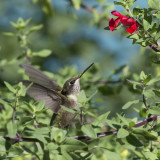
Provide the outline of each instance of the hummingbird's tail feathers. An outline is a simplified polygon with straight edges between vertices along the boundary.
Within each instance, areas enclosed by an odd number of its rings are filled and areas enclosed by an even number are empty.
[[[25,70],[26,74],[28,75],[30,80],[35,83],[45,87],[49,89],[54,89],[52,90],[59,91],[63,89],[57,84],[57,83],[53,81],[42,72],[39,70],[30,65],[26,64],[23,64],[22,66]]]
[[[39,102],[43,100],[45,101],[45,106],[49,108],[54,112],[57,113],[59,111],[61,103],[62,103],[62,99],[59,94],[55,91],[51,90],[40,85],[32,82],[30,81],[25,80],[21,82],[23,82],[23,83],[26,87],[30,85],[32,83],[33,83],[29,89],[28,88],[27,93],[30,97]]]

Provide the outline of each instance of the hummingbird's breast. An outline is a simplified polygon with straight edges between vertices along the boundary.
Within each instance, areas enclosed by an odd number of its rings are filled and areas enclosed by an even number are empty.
[[[74,118],[75,116],[76,115],[72,113],[62,109],[60,111],[59,121],[58,119],[59,125],[60,127],[64,127],[69,125]],[[68,102],[65,102],[63,105],[68,108],[73,109],[79,109],[76,107],[80,104],[77,102],[77,98],[76,95],[72,94],[73,95],[68,95],[67,98],[68,98]]]

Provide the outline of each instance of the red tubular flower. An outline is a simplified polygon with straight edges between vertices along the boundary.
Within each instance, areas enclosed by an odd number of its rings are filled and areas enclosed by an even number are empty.
[[[113,18],[109,21],[109,27],[112,32],[118,25],[120,21],[124,26],[130,26],[125,30],[128,32],[132,34],[133,32],[137,30],[138,26],[139,27],[137,23],[133,18],[129,18],[121,14],[117,11],[112,11],[111,14],[118,17],[115,21]]]

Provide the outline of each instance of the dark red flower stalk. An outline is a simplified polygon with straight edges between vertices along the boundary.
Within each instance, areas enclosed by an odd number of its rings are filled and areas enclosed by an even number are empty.
[[[135,31],[136,31],[139,26],[137,22],[132,18],[129,18],[121,14],[117,11],[112,11],[111,14],[118,17],[115,21],[113,18],[109,21],[109,27],[112,32],[118,25],[120,21],[124,26],[130,26],[125,30],[131,34]]]

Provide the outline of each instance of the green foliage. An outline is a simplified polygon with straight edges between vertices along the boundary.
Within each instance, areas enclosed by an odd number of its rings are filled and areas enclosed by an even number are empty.
[[[99,74],[101,69],[97,64],[85,73],[85,78],[81,78],[81,92],[76,95],[78,106],[75,110],[62,105],[60,112],[66,111],[75,115],[68,128],[59,128],[58,116],[54,122],[54,126],[49,126],[53,111],[45,107],[45,101],[36,102],[31,98],[26,95],[27,91],[34,84],[32,83],[26,88],[21,81],[13,84],[5,81],[1,86],[0,93],[0,159],[42,159],[79,160],[83,159],[100,160],[111,160],[150,159],[155,160],[160,158],[159,146],[160,134],[159,124],[160,106],[160,90],[159,86],[160,82],[158,71],[154,75],[149,74],[145,71],[141,71],[139,75],[136,73],[132,73],[128,65],[121,66],[110,72],[105,80],[101,78],[105,78]],[[4,35],[16,38],[21,51],[12,60],[4,59],[0,59],[0,67],[4,67],[9,64],[13,64],[18,65],[17,72],[21,75],[21,79],[26,79],[26,75],[21,65],[25,63],[29,63],[40,68],[38,61],[47,57],[51,56],[54,51],[47,49],[36,50],[36,47],[31,47],[30,36],[42,29],[43,25],[39,24],[30,27],[31,19],[24,20],[20,18],[15,22],[10,22],[15,32],[5,32]],[[139,28],[138,32],[128,36],[133,42],[139,44],[144,47],[153,45],[159,50],[158,42],[160,35],[160,31],[159,22],[156,18],[160,17],[160,2],[157,0],[148,0],[148,8],[133,7],[133,14],[129,9],[134,6],[135,0],[114,1],[114,5],[118,5],[123,7],[127,11],[126,16],[134,17],[139,24]],[[101,0],[97,0],[98,5],[91,8],[84,5],[81,0],[73,0],[69,1],[76,10],[85,9],[92,13],[92,18],[89,24],[99,24],[104,17],[108,16],[107,9],[112,9],[113,5],[108,5],[108,2]],[[66,80],[78,74],[74,67],[69,66],[59,69],[56,74],[45,72],[45,74],[62,86]],[[118,102],[118,107],[126,113],[118,113],[117,110],[113,117],[113,111],[104,111],[100,114],[97,108],[100,106],[103,101],[107,101],[105,97],[113,98],[113,102]],[[34,5],[39,3],[46,15],[53,15],[53,8],[50,0],[33,0]],[[121,92],[126,93],[122,96],[128,97],[129,101],[125,102],[121,102],[121,97],[119,96]],[[114,104],[105,103],[103,107],[108,109],[109,105],[114,106]],[[132,119],[127,115],[131,109]],[[101,6],[101,12],[95,10]],[[140,117],[148,120],[140,121]],[[62,26],[57,26],[57,31]],[[122,24],[117,29],[122,28]],[[61,90],[57,92],[61,95]],[[132,94],[131,98],[128,94]],[[58,39],[55,40],[59,43]],[[120,103],[123,103],[122,107]]]

